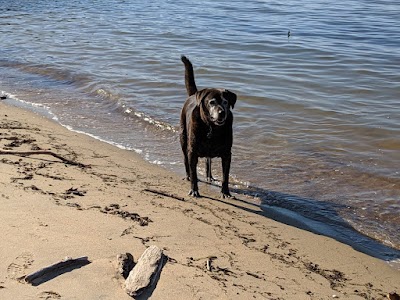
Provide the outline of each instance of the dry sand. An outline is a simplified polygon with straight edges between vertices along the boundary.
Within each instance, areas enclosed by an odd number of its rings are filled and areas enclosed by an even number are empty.
[[[136,154],[70,131],[44,117],[7,105],[3,101],[0,105],[0,150],[19,152],[26,151],[50,151],[84,165],[73,165],[47,154],[24,156],[0,154],[0,226],[1,230],[0,251],[0,299],[131,299],[121,288],[122,280],[115,275],[116,254],[130,252],[137,259],[149,245],[156,245],[163,249],[168,258],[155,288],[141,297],[155,299],[333,299],[383,299],[391,291],[400,292],[400,273],[385,262],[361,253],[332,239],[280,223],[265,217],[259,207],[241,195],[234,199],[220,199],[217,190],[200,183],[200,191],[205,197],[194,199],[186,195],[190,185],[176,175],[144,161]],[[89,256],[90,264],[51,277],[35,286],[25,283],[23,276],[67,257]],[[206,268],[207,258],[211,258],[211,271]],[[149,189],[168,194],[164,196],[149,191]]]

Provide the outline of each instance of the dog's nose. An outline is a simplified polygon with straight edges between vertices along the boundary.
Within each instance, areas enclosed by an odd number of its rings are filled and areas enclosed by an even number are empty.
[[[218,120],[221,121],[225,120],[225,111],[221,109],[219,109],[218,112]]]

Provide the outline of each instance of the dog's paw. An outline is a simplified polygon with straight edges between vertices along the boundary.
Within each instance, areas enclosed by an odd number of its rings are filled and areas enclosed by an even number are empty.
[[[207,177],[206,180],[207,182],[211,183],[216,181],[216,179],[211,176],[212,177]]]
[[[234,198],[232,199],[236,198],[230,194],[229,189],[228,191],[222,190],[221,191],[221,196],[223,199],[228,198]]]
[[[188,194],[189,195],[193,197],[197,198],[201,197],[198,191],[190,190]]]

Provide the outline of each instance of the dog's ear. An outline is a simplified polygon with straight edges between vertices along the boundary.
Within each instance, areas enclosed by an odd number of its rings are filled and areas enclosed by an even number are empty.
[[[209,89],[204,89],[200,91],[197,91],[195,94],[196,98],[196,102],[198,106],[201,104],[208,94],[209,93]]]
[[[237,95],[234,93],[226,89],[222,91],[222,97],[228,100],[229,104],[231,107],[233,109],[237,99]]]

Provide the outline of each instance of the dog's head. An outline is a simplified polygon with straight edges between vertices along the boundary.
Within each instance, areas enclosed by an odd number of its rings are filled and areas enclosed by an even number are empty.
[[[225,89],[204,89],[196,93],[197,104],[202,108],[202,119],[208,122],[209,121],[217,126],[221,126],[225,124],[231,108],[233,109],[237,99],[237,95]]]

